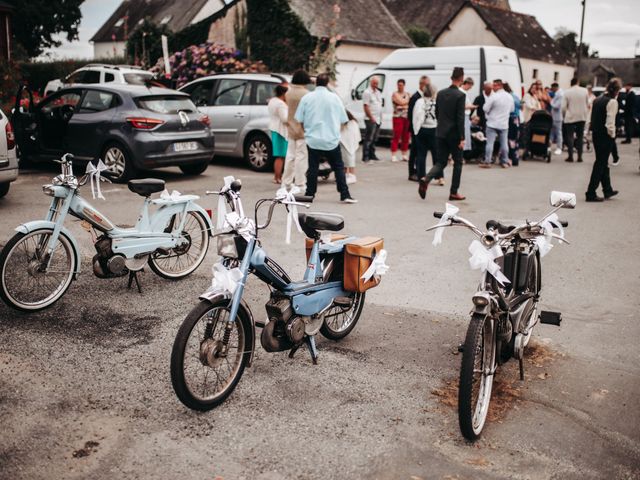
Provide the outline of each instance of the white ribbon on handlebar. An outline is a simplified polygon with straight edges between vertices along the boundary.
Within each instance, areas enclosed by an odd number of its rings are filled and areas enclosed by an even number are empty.
[[[459,208],[457,206],[447,203],[446,204],[446,210],[442,217],[437,225],[440,228],[436,228],[432,245],[436,246],[442,243],[442,238],[444,230],[444,227],[449,225],[448,221],[453,217],[459,212]]]
[[[383,248],[374,258],[370,266],[364,273],[361,278],[365,280],[365,282],[370,280],[372,277],[384,275],[389,269],[390,267],[385,263],[387,258],[387,251]]]
[[[224,185],[220,192],[218,200],[217,208],[216,229],[219,230],[223,230],[225,224],[227,212],[226,202],[224,193],[229,190],[231,183],[236,179],[232,176],[225,176],[224,179]],[[241,216],[244,216],[243,212]]]
[[[564,239],[564,230],[558,217],[557,213],[553,213],[541,222],[540,225],[544,231],[544,235],[538,236],[535,240],[542,259],[553,247],[551,234],[554,228],[558,229],[560,238]]]
[[[469,259],[469,264],[473,270],[480,270],[483,272],[488,272],[502,285],[510,282],[506,276],[502,272],[499,265],[494,260],[504,255],[501,249],[498,245],[494,245],[492,248],[488,249],[478,240],[473,240],[469,247],[469,251],[472,255]]]
[[[214,264],[212,269],[213,275],[212,283],[208,291],[211,292],[217,292],[233,294],[237,288],[239,283],[243,276],[241,270],[238,268],[227,269],[219,262]]]
[[[303,231],[299,223],[297,206],[295,204],[286,202],[296,202],[295,195],[301,193],[300,187],[294,186],[288,192],[286,187],[281,187],[276,193],[276,199],[281,200],[283,204],[287,205],[288,210],[286,230],[286,244],[291,244],[291,234],[292,224],[296,226],[298,232],[303,233]]]
[[[94,200],[98,198],[105,200],[100,187],[101,172],[109,169],[100,158],[97,165],[95,165],[91,162],[88,163],[86,169],[86,173],[89,177],[92,196]]]

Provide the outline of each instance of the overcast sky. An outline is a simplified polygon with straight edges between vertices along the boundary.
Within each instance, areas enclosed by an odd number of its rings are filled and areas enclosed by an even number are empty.
[[[599,51],[601,57],[630,57],[634,55],[637,42],[640,42],[640,0],[587,0],[584,41],[594,49]],[[581,9],[581,0],[510,0],[511,8],[516,11],[534,15],[551,36],[558,27],[566,27],[579,33]],[[93,52],[89,39],[109,17],[122,0],[85,0],[81,8],[83,17],[79,33],[80,39],[72,43],[64,42],[63,46],[50,52],[53,58],[92,58]],[[640,54],[639,47],[636,52]]]

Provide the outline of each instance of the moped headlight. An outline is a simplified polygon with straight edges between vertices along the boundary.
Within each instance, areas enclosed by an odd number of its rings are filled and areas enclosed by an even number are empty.
[[[475,306],[482,307],[486,307],[489,303],[489,297],[487,294],[483,293],[476,293],[472,298],[472,300]]]
[[[230,258],[238,259],[238,253],[235,241],[235,235],[231,234],[224,235],[219,235],[217,238],[217,247],[218,255],[223,257]]]
[[[42,190],[43,188],[43,193],[49,196],[54,197],[55,195],[55,190],[51,184],[46,184],[48,185],[43,185]]]

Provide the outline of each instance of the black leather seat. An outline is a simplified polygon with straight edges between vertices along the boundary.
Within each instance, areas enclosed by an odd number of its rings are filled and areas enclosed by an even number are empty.
[[[165,181],[160,179],[147,178],[145,179],[129,180],[128,185],[129,190],[142,196],[148,197],[153,193],[160,192],[165,189]]]
[[[342,216],[334,214],[322,213],[300,213],[298,217],[301,228],[308,237],[313,238],[319,238],[319,231],[341,231],[344,227],[344,220]]]

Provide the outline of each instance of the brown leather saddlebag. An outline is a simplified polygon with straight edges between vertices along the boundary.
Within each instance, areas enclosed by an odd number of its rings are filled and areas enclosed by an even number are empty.
[[[305,242],[305,246],[307,262],[309,259],[314,242],[314,240],[306,237]],[[347,236],[342,234],[331,234],[330,241],[333,242],[347,238]]]
[[[349,243],[345,244],[344,259],[344,289],[347,291],[362,293],[371,288],[377,286],[380,282],[380,277],[373,276],[367,281],[361,278],[372,263],[373,259],[384,247],[384,242],[382,238],[376,237],[361,237]]]

